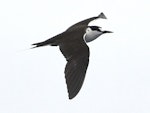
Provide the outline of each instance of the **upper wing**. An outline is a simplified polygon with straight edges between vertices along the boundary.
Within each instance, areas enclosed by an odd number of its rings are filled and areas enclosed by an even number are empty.
[[[89,52],[87,53],[80,54],[80,56],[74,56],[74,58],[73,58],[67,62],[67,64],[65,70],[65,75],[67,86],[68,91],[69,95],[69,99],[71,99],[75,97],[77,95],[81,88],[84,81],[85,76],[86,72],[89,62],[89,58],[88,56]]]
[[[89,23],[94,20],[99,18],[106,19],[107,19],[103,12],[98,15],[99,16],[89,18],[75,24],[68,28],[68,30],[69,30],[79,25],[84,25],[88,26]]]
[[[62,53],[65,57],[67,61],[67,63],[65,69],[65,75],[67,86],[68,91],[69,95],[69,99],[71,99],[75,97],[78,93],[82,86],[85,76],[89,61],[89,49],[85,42],[84,41],[82,37],[77,39],[76,40],[65,43],[63,43],[63,44],[59,46]],[[78,36],[78,35],[79,34],[75,35]]]

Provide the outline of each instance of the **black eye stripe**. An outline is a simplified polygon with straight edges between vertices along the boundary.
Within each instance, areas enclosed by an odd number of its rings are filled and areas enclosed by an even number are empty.
[[[92,30],[101,31],[100,28],[101,27],[95,26],[90,26],[90,27]]]

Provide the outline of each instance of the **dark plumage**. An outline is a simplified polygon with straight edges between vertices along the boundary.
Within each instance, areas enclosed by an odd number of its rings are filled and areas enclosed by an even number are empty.
[[[66,31],[51,38],[45,41],[38,43],[31,44],[36,46],[32,47],[34,48],[39,47],[47,45],[55,46],[59,46],[60,51],[61,51],[65,58],[66,58],[67,62],[65,69],[65,75],[67,86],[68,91],[69,95],[69,99],[71,99],[75,97],[77,95],[81,88],[85,77],[86,72],[89,62],[89,48],[86,43],[85,44],[86,38],[84,41],[84,36],[88,27],[92,30],[96,30],[101,33],[100,35],[96,36],[96,38],[102,34],[100,29],[99,28],[101,27],[93,26],[88,26],[89,22],[90,22],[93,20],[100,18],[106,19],[105,15],[102,12],[100,15],[95,17],[89,18],[80,22],[77,23],[68,28]]]

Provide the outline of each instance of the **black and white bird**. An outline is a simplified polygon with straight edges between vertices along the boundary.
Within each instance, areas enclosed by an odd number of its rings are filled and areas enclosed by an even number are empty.
[[[88,26],[89,23],[94,20],[99,18],[106,19],[106,16],[102,13],[100,13],[100,15],[86,19],[75,24],[70,27],[65,31],[49,39],[42,42],[31,44],[35,46],[33,48],[50,45],[53,46],[59,46],[60,51],[61,51],[65,58],[66,58],[67,62],[64,73],[65,73],[66,82],[69,95],[69,99],[71,99],[75,97],[77,95],[81,88],[84,81],[85,76],[86,72],[89,62],[89,48],[86,43],[94,40],[100,36],[101,35],[107,33],[113,33],[110,31],[103,31],[102,32],[101,27],[95,26]]]

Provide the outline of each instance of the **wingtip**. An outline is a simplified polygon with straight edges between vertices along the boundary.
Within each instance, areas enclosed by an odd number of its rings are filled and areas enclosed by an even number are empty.
[[[68,96],[69,100],[71,100],[77,95],[73,95],[69,94]]]
[[[98,17],[103,19],[107,19],[107,18],[102,11],[98,16]]]
[[[74,98],[69,97],[69,100],[72,100]]]
[[[78,93],[72,93],[68,92],[68,96],[69,100],[71,100],[76,97]]]

